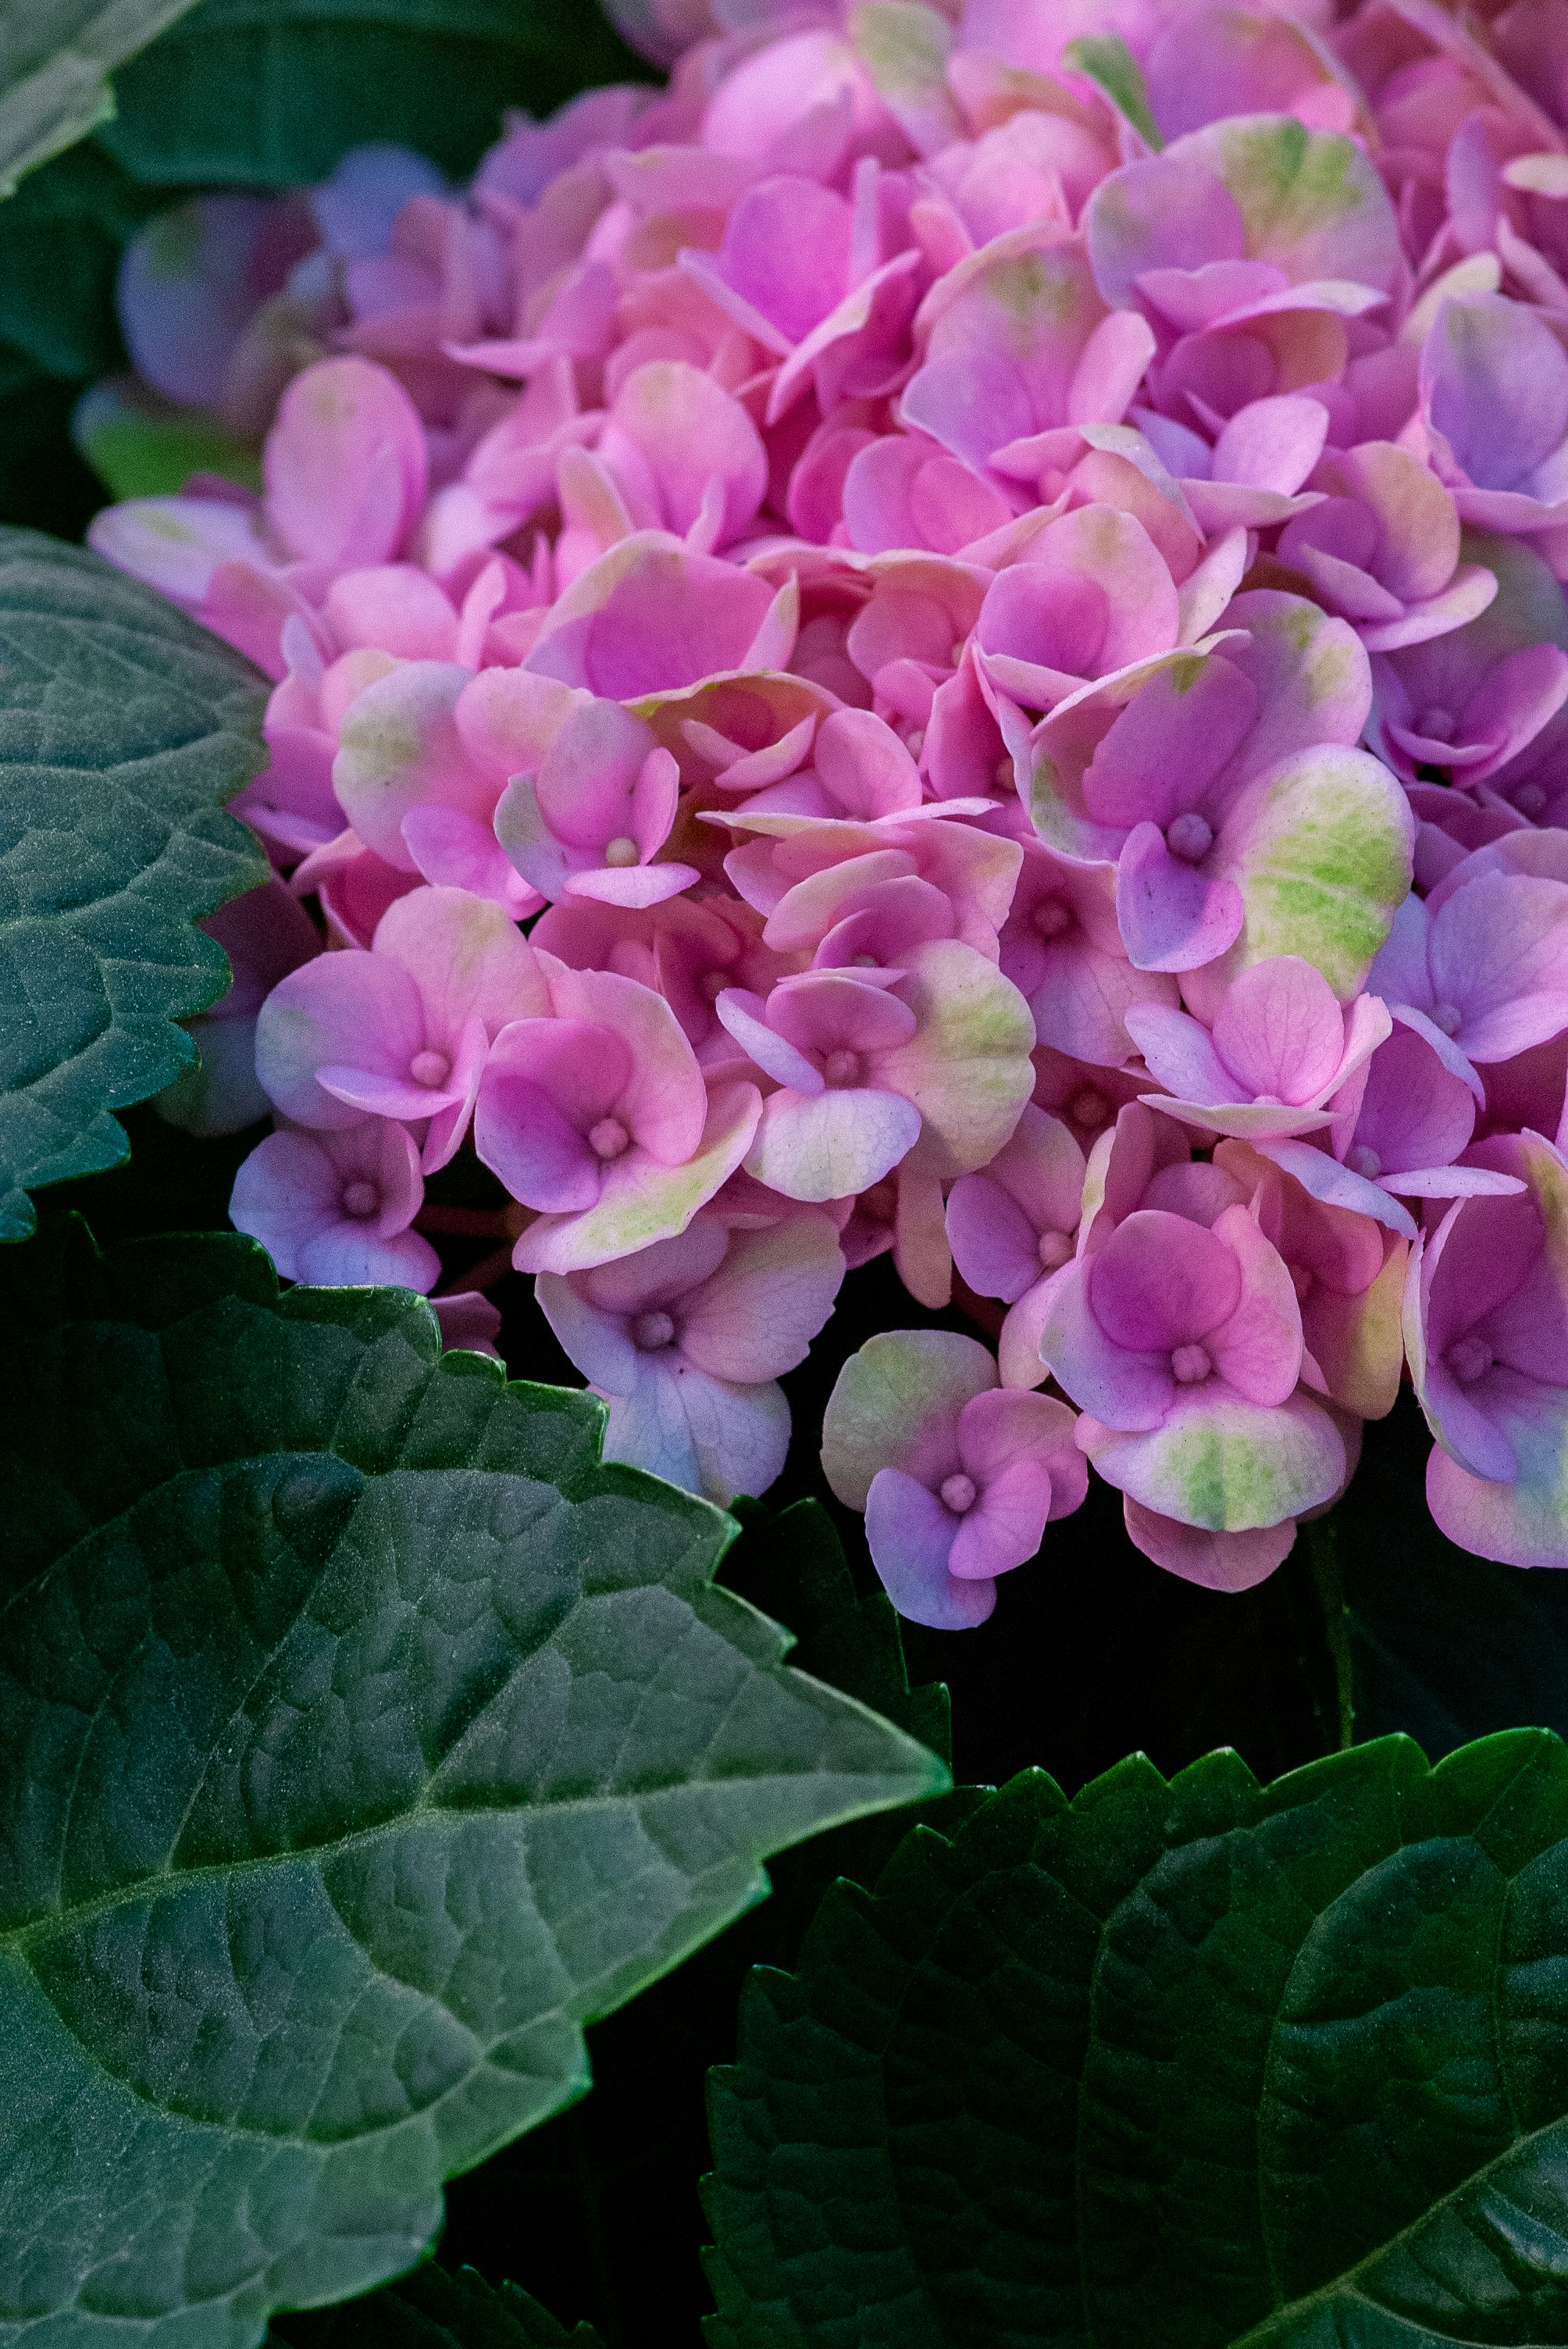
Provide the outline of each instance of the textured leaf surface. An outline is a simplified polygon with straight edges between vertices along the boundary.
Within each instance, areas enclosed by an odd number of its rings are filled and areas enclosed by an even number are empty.
[[[829,1825],[946,1783],[936,1758],[859,1704],[783,1666],[778,1629],[708,1578],[732,1527],[718,1511],[632,1471],[598,1465],[599,1407],[584,1395],[511,1384],[483,1357],[439,1354],[434,1316],[406,1291],[277,1291],[264,1256],[237,1237],[135,1243],[103,1261],[68,1221],[5,1261],[4,1643],[0,1657],[0,2341],[242,2349],[273,2308],[340,2299],[407,2268],[440,2222],[440,2185],[586,2087],[582,2028],[668,1969],[765,1890],[761,1857]]]
[[[7,0],[0,22],[0,191],[8,192],[20,175],[88,135],[113,110],[107,75],[183,13],[191,0]]]
[[[0,1237],[18,1238],[32,1227],[26,1188],[115,1164],[127,1146],[111,1110],[158,1093],[191,1061],[192,1045],[175,1022],[210,1005],[228,985],[222,949],[192,926],[199,917],[265,876],[265,862],[251,836],[222,805],[261,765],[262,684],[249,666],[151,593],[86,552],[25,533],[0,530]]]
[[[950,1839],[922,1827],[905,1838],[872,1895],[842,1884],[826,1898],[794,1976],[758,1971],[743,2003],[740,2062],[713,2077],[715,2349],[1432,2349],[1439,2343],[1537,2344],[1568,2338],[1568,1750],[1550,1733],[1522,1730],[1467,1746],[1430,1771],[1414,1744],[1396,1737],[1315,1764],[1264,1790],[1233,1753],[1213,1754],[1168,1782],[1134,1757],[1067,1802],[1043,1773],[1026,1773],[993,1795]]]
[[[593,0],[202,0],[173,30],[116,78],[117,117],[103,131],[103,141],[137,177],[162,183],[207,181],[277,187],[325,175],[348,146],[367,140],[395,140],[415,147],[453,172],[467,171],[500,131],[502,109],[514,105],[542,117],[585,85],[648,73],[621,43]]]
[[[270,2349],[604,2349],[601,2334],[585,2321],[569,2331],[516,2284],[506,2281],[494,2289],[471,2267],[453,2273],[430,2261],[377,2293],[324,2313],[279,2320],[269,2333]]]

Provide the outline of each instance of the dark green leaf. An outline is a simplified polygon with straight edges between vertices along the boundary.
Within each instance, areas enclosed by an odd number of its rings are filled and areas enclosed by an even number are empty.
[[[325,177],[349,145],[375,140],[401,140],[454,172],[467,172],[500,130],[502,109],[511,105],[541,116],[588,84],[647,74],[616,37],[592,0],[202,0],[189,16],[116,78],[118,117],[103,132],[104,143],[134,175],[150,181],[282,186]]]
[[[32,1228],[26,1188],[115,1164],[127,1146],[111,1110],[161,1092],[191,1061],[193,1047],[176,1022],[212,1003],[228,983],[222,949],[193,926],[197,919],[266,875],[260,849],[222,805],[261,765],[262,682],[249,666],[154,594],[87,553],[26,533],[0,531],[0,1237],[16,1238]]]
[[[841,1826],[783,1855],[770,1868],[774,1893],[676,1972],[589,2033],[596,2092],[451,2189],[442,2256],[522,2272],[552,2305],[586,2309],[620,2349],[658,2349],[698,2341],[700,2312],[707,2305],[698,2259],[701,2220],[696,2184],[707,2162],[706,2068],[733,2056],[738,1994],[751,1963],[792,1963],[824,1889],[838,1875],[879,1871],[912,1818],[907,1810]],[[945,1725],[941,1690],[909,1691],[900,1656],[897,1622],[882,1594],[861,1599],[827,1513],[810,1503],[773,1516],[756,1501],[735,1505],[743,1531],[719,1568],[723,1583],[798,1633],[791,1661],[935,1745]],[[973,1796],[965,1790],[934,1798],[914,1813],[947,1826]]]
[[[6,0],[0,26],[0,194],[8,193],[21,175],[85,137],[113,111],[107,75],[185,11],[191,0]]]
[[[762,1610],[788,1622],[796,1635],[795,1662],[883,1714],[951,1762],[951,1725],[947,1690],[939,1682],[911,1690],[905,1668],[898,1617],[882,1588],[857,1589],[840,1539],[824,1508],[815,1501],[799,1502],[776,1515],[756,1500],[743,1500],[735,1506],[742,1535],[725,1561],[723,1581]]]
[[[1431,1770],[1404,1738],[1332,1755],[1263,1790],[1233,1753],[1211,1754],[1166,1783],[1141,1757],[1129,1760],[1068,1803],[1043,1773],[1026,1773],[987,1800],[951,1840],[923,1827],[905,1838],[872,1895],[845,1884],[828,1894],[794,1976],[757,1972],[743,2002],[740,2062],[713,2078],[714,2349],[1434,2349],[1439,2343],[1538,2344],[1568,2340],[1568,1754],[1550,1733],[1522,1730],[1468,1746]]]
[[[39,369],[19,351],[0,345],[0,524],[50,532],[58,537],[77,537],[105,499],[102,485],[80,457],[71,439],[71,418],[79,390]]]
[[[113,302],[119,252],[129,234],[167,197],[139,187],[94,143],[74,149],[26,180],[12,201],[0,206],[0,334],[46,373],[79,384],[124,362]]]
[[[709,1578],[733,1526],[717,1509],[632,1471],[598,1465],[602,1408],[585,1395],[513,1384],[481,1356],[440,1353],[434,1315],[407,1291],[294,1289],[281,1299],[264,1256],[237,1236],[135,1242],[104,1260],[71,1218],[5,1261],[3,1648],[0,1651],[0,2272],[8,2311],[70,2349],[119,2338],[244,2349],[273,2308],[341,2299],[407,2268],[440,2222],[440,2186],[587,2086],[581,2028],[666,1971],[766,1890],[762,1857],[827,1826],[945,1784],[938,1760],[870,1712],[784,1666],[778,1630]]]
[[[604,2349],[600,2334],[585,2322],[569,2331],[515,2283],[505,2282],[494,2289],[471,2267],[454,2273],[429,2261],[397,2282],[374,2294],[315,2315],[287,2317],[275,2322],[268,2341],[290,2349]]]

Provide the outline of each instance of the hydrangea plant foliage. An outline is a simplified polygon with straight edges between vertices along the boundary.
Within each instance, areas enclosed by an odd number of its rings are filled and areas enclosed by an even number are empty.
[[[0,1125],[6,1634],[0,1645],[0,2333],[7,2342],[450,2348],[696,2337],[702,2081],[713,2065],[712,2349],[1524,2344],[1564,2332],[1561,2072],[1568,1447],[1568,27],[1562,1],[613,0],[611,22],[554,0],[207,0],[12,12],[2,39],[0,347]]]

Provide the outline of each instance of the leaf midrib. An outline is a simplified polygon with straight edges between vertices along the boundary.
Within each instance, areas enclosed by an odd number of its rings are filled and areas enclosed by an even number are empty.
[[[1409,2323],[1398,2310],[1362,2288],[1356,2279],[1412,2239],[1438,2215],[1456,2205],[1460,2198],[1483,2187],[1492,2173],[1537,2143],[1544,2143],[1562,2128],[1568,2113],[1559,2113],[1553,2119],[1520,2137],[1450,2189],[1429,2201],[1424,2210],[1360,2260],[1305,2294],[1281,2304],[1229,2344],[1229,2349],[1249,2349],[1249,2344],[1267,2344],[1275,2327],[1320,2307],[1331,2306],[1336,2295],[1349,2294],[1381,2315]],[[1466,2349],[1464,2334],[1432,2335],[1424,2320],[1415,2320],[1429,2338],[1450,2340],[1457,2349]]]
[[[873,1775],[813,1767],[796,1771],[748,1772],[730,1777],[680,1776],[663,1785],[622,1793],[568,1796],[521,1796],[515,1801],[469,1805],[418,1802],[387,1819],[326,1842],[293,1846],[250,1857],[169,1868],[0,1931],[0,1951],[25,1951],[31,1943],[89,1924],[108,1913],[215,1880],[232,1881],[298,1862],[317,1868],[355,1849],[428,1824],[525,1817],[530,1814],[591,1814],[656,1802],[666,1795],[709,1795],[732,1786],[754,1789],[842,1778],[864,1785],[876,1783]]]

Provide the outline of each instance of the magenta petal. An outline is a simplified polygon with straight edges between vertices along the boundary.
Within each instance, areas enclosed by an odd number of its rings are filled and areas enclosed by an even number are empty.
[[[1295,1388],[1302,1363],[1302,1320],[1291,1272],[1243,1206],[1225,1208],[1216,1221],[1213,1236],[1232,1251],[1241,1272],[1242,1294],[1233,1313],[1206,1340],[1217,1373],[1249,1402],[1281,1405]]]
[[[1119,925],[1132,967],[1144,972],[1177,972],[1198,968],[1219,958],[1240,935],[1244,918],[1244,902],[1234,881],[1213,878],[1171,854],[1157,824],[1143,822],[1131,831],[1118,864],[1116,901]]]
[[[1188,1014],[1162,1004],[1135,1004],[1125,1012],[1123,1020],[1154,1077],[1178,1097],[1199,1103],[1220,1104],[1235,1100],[1242,1090],[1216,1051],[1208,1030]]]
[[[1090,1306],[1088,1283],[1088,1264],[1081,1262],[1067,1266],[1051,1287],[1039,1340],[1040,1358],[1073,1401],[1109,1425],[1146,1431],[1161,1425],[1177,1391],[1166,1347],[1130,1352],[1108,1337]]]
[[[1041,1276],[1037,1232],[1019,1205],[985,1173],[960,1176],[948,1197],[945,1213],[946,1232],[955,1265],[962,1278],[979,1294],[1013,1303]]]
[[[1231,1246],[1204,1227],[1160,1210],[1139,1209],[1125,1218],[1088,1262],[1088,1294],[1095,1317],[1111,1342],[1130,1351],[1167,1350],[1216,1331],[1240,1308],[1243,1293],[1243,1272]]]
[[[1434,1000],[1461,1011],[1463,1019],[1449,1030],[1470,1059],[1483,1063],[1508,1059],[1568,1028],[1568,885],[1520,874],[1485,873],[1448,898],[1432,920],[1429,954]]]
[[[825,1090],[825,1083],[814,1062],[769,1024],[763,1001],[738,988],[722,990],[713,1005],[718,1020],[759,1070],[779,1084],[810,1096]]]
[[[400,383],[386,369],[356,356],[324,360],[296,376],[283,397],[263,458],[269,516],[294,554],[341,568],[365,567],[395,560],[422,506],[427,482],[427,441],[419,415]]]
[[[866,1535],[874,1565],[899,1614],[934,1629],[957,1630],[975,1627],[988,1617],[996,1603],[993,1579],[960,1580],[949,1571],[949,1560],[960,1523],[925,1486],[902,1470],[884,1467],[874,1476],[866,1500]]]
[[[1128,1533],[1134,1545],[1157,1565],[1206,1588],[1234,1593],[1254,1587],[1275,1570],[1295,1546],[1296,1521],[1289,1516],[1273,1526],[1232,1533],[1212,1531],[1161,1516],[1126,1494],[1123,1511]]]
[[[601,1190],[600,1163],[583,1137],[595,1120],[609,1113],[630,1073],[630,1056],[620,1038],[607,1029],[564,1019],[530,1019],[511,1023],[498,1036],[480,1085],[475,1117],[475,1146],[481,1159],[521,1203],[547,1212],[573,1212],[594,1206]]]
[[[985,1486],[976,1502],[962,1517],[949,1554],[949,1573],[961,1579],[993,1578],[1025,1563],[1038,1552],[1050,1512],[1053,1484],[1048,1469],[1038,1460],[1020,1457],[1001,1470]]]
[[[1262,1137],[1252,1144],[1259,1153],[1299,1181],[1310,1196],[1326,1205],[1341,1207],[1369,1217],[1404,1237],[1415,1238],[1418,1227],[1407,1210],[1374,1180],[1358,1175],[1326,1152],[1300,1139]]]
[[[1340,1069],[1346,1050],[1344,1016],[1330,987],[1315,967],[1297,957],[1284,956],[1254,965],[1232,984],[1214,1019],[1214,1049],[1241,1081],[1244,1097],[1265,1095],[1292,1106],[1308,1105],[1326,1091]]]
[[[1096,823],[1131,826],[1146,819],[1164,824],[1179,811],[1198,805],[1205,787],[1243,744],[1259,709],[1258,690],[1230,657],[1192,653],[1172,662],[1149,679],[1118,715],[1096,750],[1083,779],[1084,810]]]
[[[356,1123],[361,1113],[321,1088],[316,1072],[325,1066],[349,1066],[398,1079],[406,1076],[412,1059],[426,1044],[424,1010],[418,988],[407,973],[380,956],[354,950],[320,956],[283,978],[261,1008],[256,1036],[256,1071],[263,1087],[281,1112],[300,1123],[329,1130]]]

